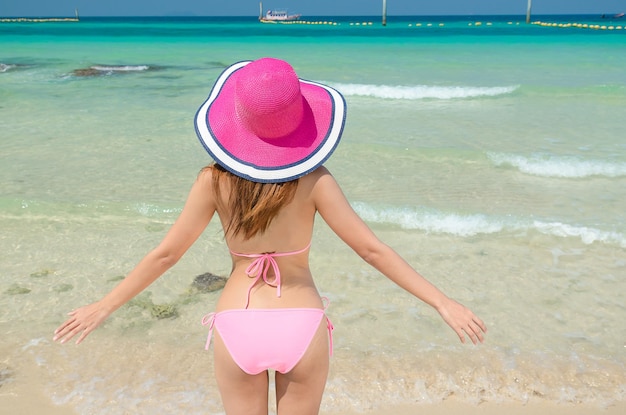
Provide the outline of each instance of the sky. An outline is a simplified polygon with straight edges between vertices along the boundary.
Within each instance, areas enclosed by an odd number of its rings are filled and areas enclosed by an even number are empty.
[[[77,8],[81,16],[259,16],[259,0],[0,0],[0,17],[38,17],[72,16]],[[501,14],[526,15],[528,0],[387,0],[387,15],[496,15]],[[285,9],[293,13],[300,13],[304,16],[340,16],[345,15],[376,16],[382,13],[382,0],[263,0],[263,9]],[[613,14],[626,12],[626,0],[532,0],[532,13],[537,15],[546,14]]]

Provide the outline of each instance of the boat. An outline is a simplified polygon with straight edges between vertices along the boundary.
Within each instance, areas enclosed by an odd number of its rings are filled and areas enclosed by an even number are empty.
[[[607,16],[606,14],[602,14],[602,19],[610,18],[614,19],[618,19],[624,17],[625,15],[625,13],[619,13],[612,16]]]
[[[276,22],[280,23],[281,22],[290,22],[298,20],[301,16],[301,14],[290,14],[285,10],[268,10],[263,16],[263,9],[262,2],[260,2],[260,11],[259,20],[262,22],[268,22],[272,23]]]
[[[266,14],[259,20],[266,22],[286,22],[298,20],[302,16],[299,14],[289,14],[284,10],[268,10]]]

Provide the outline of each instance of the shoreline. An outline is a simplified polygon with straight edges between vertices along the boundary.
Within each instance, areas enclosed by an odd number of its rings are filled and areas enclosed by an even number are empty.
[[[575,404],[562,404],[537,400],[527,403],[504,402],[498,403],[485,402],[478,405],[461,402],[452,398],[436,404],[409,404],[391,405],[363,411],[320,411],[319,415],[378,415],[383,411],[397,415],[412,415],[420,413],[426,413],[430,415],[453,415],[462,413],[466,415],[521,415],[531,414],[538,415],[551,415],[557,413],[561,415],[620,415],[626,412],[626,402],[617,402],[606,408],[581,403]],[[78,413],[70,405],[55,405],[49,398],[42,395],[30,385],[22,385],[22,387],[0,393],[0,406],[9,413],[19,414],[24,413],[44,413],[48,415],[77,415]],[[275,414],[271,410],[268,414]]]
[[[560,404],[537,400],[527,403],[491,403],[487,402],[476,405],[460,402],[452,398],[437,404],[392,405],[387,407],[364,412],[339,412],[319,413],[323,415],[378,415],[383,411],[397,415],[414,415],[420,413],[432,415],[452,415],[456,414],[473,415],[525,415],[529,414],[538,415],[550,415],[554,414],[565,415],[620,415],[626,412],[626,402],[619,402],[605,408],[584,404]]]
[[[46,348],[47,341],[40,344],[22,346],[16,356],[10,350],[17,351],[18,346],[9,348],[9,360],[5,368],[8,374],[0,385],[0,407],[8,414],[80,415],[90,408],[99,414],[106,402],[106,414],[127,413],[129,409],[134,408],[131,414],[154,413],[155,401],[161,401],[160,405],[181,413],[198,413],[223,414],[213,377],[205,372],[212,372],[210,361],[202,371],[206,376],[195,376],[193,370],[184,370],[180,377],[164,377],[160,380],[155,374],[149,373],[136,377],[135,371],[127,371],[129,363],[122,356],[114,366],[109,365],[91,370],[76,358],[83,355],[84,349],[52,347],[51,351],[63,352],[63,359],[55,359],[55,354],[42,353]],[[365,383],[362,389],[374,392],[380,398],[373,401],[365,397],[335,388],[332,377],[328,381],[319,415],[378,415],[385,412],[395,415],[427,414],[432,415],[454,415],[462,413],[466,415],[553,415],[620,415],[626,412],[626,403],[617,396],[615,400],[588,402],[560,402],[552,398],[531,395],[526,401],[512,399],[497,394],[482,402],[464,400],[457,394],[451,393],[442,399],[432,402],[424,401],[418,392],[402,396],[402,387],[382,387],[373,383]],[[151,345],[148,352],[153,357],[142,362],[147,367],[155,367],[156,362],[168,361],[170,366],[187,366],[187,351],[177,349],[176,356],[160,354],[162,346]],[[146,384],[146,378],[155,380],[154,387],[137,394],[117,393],[121,390],[134,390]],[[84,368],[83,376],[67,376],[76,370],[71,361]],[[106,382],[94,389],[94,373],[102,373],[100,380]],[[132,356],[141,345],[136,344],[123,347]],[[194,402],[178,402],[181,393],[192,397]],[[107,349],[107,340],[103,335],[96,339],[103,348]],[[191,354],[191,360],[197,361],[204,353],[197,351]],[[112,393],[104,384],[117,381]],[[196,380],[190,384],[183,380],[192,375]],[[133,405],[145,400],[147,405]],[[204,390],[196,387],[204,384]]]

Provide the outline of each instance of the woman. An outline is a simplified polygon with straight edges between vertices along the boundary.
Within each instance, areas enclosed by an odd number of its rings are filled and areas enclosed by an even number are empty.
[[[329,356],[332,351],[332,325],[324,313],[325,306],[316,288],[309,268],[308,254],[317,212],[337,235],[367,262],[401,287],[436,309],[464,343],[468,336],[473,343],[483,342],[484,323],[468,309],[445,295],[416,272],[392,249],[380,241],[352,209],[330,172],[322,165],[339,143],[345,120],[345,102],[338,92],[324,85],[299,79],[290,64],[276,59],[264,58],[254,61],[239,62],[226,69],[218,79],[206,102],[199,108],[195,121],[198,137],[216,163],[202,170],[192,188],[182,213],[158,247],[148,254],[124,280],[101,300],[70,312],[68,320],[55,331],[54,341],[65,342],[76,335],[78,344],[114,311],[144,289],[178,261],[204,230],[217,211],[233,261],[232,272],[213,312],[202,320],[209,328],[207,347],[213,333],[216,378],[227,414],[268,414],[268,369],[275,370],[277,414],[317,414],[328,374]]]

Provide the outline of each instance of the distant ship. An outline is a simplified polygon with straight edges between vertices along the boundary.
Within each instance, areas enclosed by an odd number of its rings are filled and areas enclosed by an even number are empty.
[[[263,9],[262,2],[260,2],[260,11],[259,20],[262,22],[289,22],[298,20],[301,16],[301,14],[290,14],[285,10],[268,10],[263,16]]]
[[[600,16],[604,19],[607,18],[611,18],[616,19],[621,18],[625,16],[625,13],[619,13],[612,16],[607,16],[606,14],[602,14],[602,16]]]

